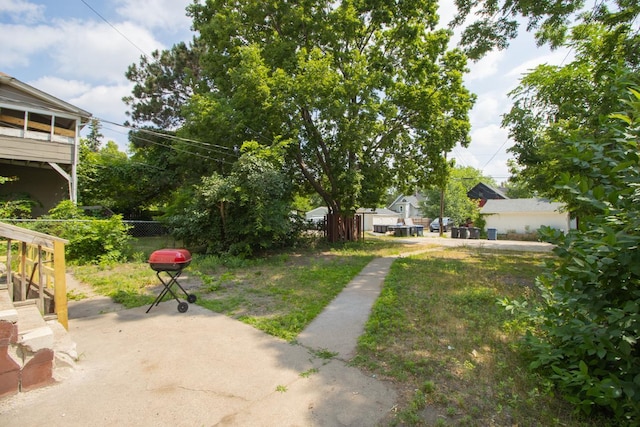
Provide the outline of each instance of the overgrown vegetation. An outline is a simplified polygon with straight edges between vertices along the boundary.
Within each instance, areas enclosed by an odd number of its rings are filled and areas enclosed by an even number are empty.
[[[514,298],[525,295],[535,299],[534,278],[543,271],[542,263],[550,254],[492,252],[485,250],[455,248],[399,259],[394,263],[360,341],[354,364],[381,378],[392,380],[399,388],[401,396],[396,412],[388,422],[393,425],[450,425],[473,426],[502,425],[528,425],[603,426],[602,419],[589,421],[573,416],[571,407],[555,394],[552,382],[527,370],[528,361],[519,344],[527,324],[504,310],[497,300],[507,297]]]
[[[402,245],[392,241],[372,239],[356,243],[332,246],[321,244],[301,251],[273,252],[260,258],[250,259],[228,255],[194,255],[193,261],[183,274],[181,282],[195,284],[198,304],[211,310],[236,318],[270,334],[291,341],[342,289],[373,257],[413,250],[411,245]],[[150,304],[157,293],[159,284],[155,274],[146,262],[154,244],[147,244],[148,240],[157,242],[158,238],[152,239],[135,239],[134,244],[135,261],[108,266],[92,264],[72,267],[76,277],[86,283],[91,284],[98,293],[109,296],[128,307],[134,307]]]
[[[27,194],[19,193],[0,194],[0,218],[30,218],[32,209],[37,203]],[[8,177],[0,176],[0,185],[17,180],[17,177]]]
[[[243,154],[233,167],[233,171],[226,177],[216,173],[208,177],[204,177],[199,185],[182,191],[181,196],[175,202],[167,215],[167,221],[175,237],[184,241],[189,247],[197,248],[198,252],[219,254],[228,253],[234,256],[251,257],[257,252],[288,246],[292,246],[303,230],[302,220],[291,214],[292,192],[292,183],[282,172],[282,155],[275,149],[258,149],[256,144],[245,144]]]
[[[569,400],[585,413],[604,411],[611,414],[620,425],[635,425],[640,417],[640,253],[640,159],[637,140],[640,136],[640,93],[632,90],[631,97],[627,98],[628,112],[617,115],[603,123],[599,138],[577,138],[566,142],[567,150],[559,162],[574,162],[574,170],[563,174],[556,190],[581,206],[581,211],[592,213],[581,217],[580,229],[565,236],[553,230],[546,230],[547,238],[559,245],[557,252],[559,259],[538,282],[543,299],[536,303],[529,301],[514,302],[512,307],[523,312],[536,328],[527,337],[534,359],[532,366],[556,382]]]
[[[97,220],[87,216],[71,201],[67,200],[61,202],[54,208],[50,210],[48,215],[44,215],[39,222],[33,223],[33,228],[39,231],[69,240],[69,244],[65,246],[67,260],[79,264],[91,263],[108,264],[125,261],[130,253],[129,248],[130,237],[127,233],[127,227],[122,221],[120,216],[116,215],[104,220]]]

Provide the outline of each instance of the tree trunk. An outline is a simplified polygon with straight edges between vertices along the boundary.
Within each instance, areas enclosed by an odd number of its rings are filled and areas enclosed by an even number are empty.
[[[350,241],[357,241],[361,238],[363,230],[362,215],[344,214],[338,214],[329,212],[325,218],[325,236],[330,243]]]

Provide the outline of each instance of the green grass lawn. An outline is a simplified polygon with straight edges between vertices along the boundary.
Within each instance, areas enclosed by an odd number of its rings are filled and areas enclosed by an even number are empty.
[[[358,353],[353,363],[371,374],[394,382],[400,391],[401,398],[394,416],[388,420],[390,425],[479,426],[601,426],[603,422],[580,420],[572,415],[572,408],[554,394],[552,385],[527,370],[527,362],[518,344],[524,328],[497,301],[505,297],[514,298],[527,294],[534,294],[534,278],[541,270],[541,261],[550,255],[527,253],[500,252],[467,248],[453,248],[399,259],[393,265],[363,335],[359,340]]]
[[[371,375],[393,382],[399,391],[400,399],[396,409],[387,421],[389,425],[482,426],[587,426],[606,425],[602,420],[586,421],[572,416],[572,408],[554,394],[552,385],[531,373],[518,343],[524,327],[496,302],[504,297],[535,296],[534,278],[542,271],[541,262],[551,254],[505,252],[467,248],[433,249],[423,254],[399,258],[394,263],[359,344],[358,353],[352,363]],[[371,239],[355,244],[318,247],[274,254],[253,260],[196,255],[185,273],[189,280],[198,280],[197,304],[250,324],[270,334],[292,341],[368,262],[378,256],[406,253],[426,248],[413,245],[400,244],[392,239]],[[72,267],[78,278],[93,285],[98,292],[110,296],[130,307],[150,304],[157,291],[157,278],[146,262],[148,254],[165,242],[138,242],[137,261],[110,267],[90,266]]]

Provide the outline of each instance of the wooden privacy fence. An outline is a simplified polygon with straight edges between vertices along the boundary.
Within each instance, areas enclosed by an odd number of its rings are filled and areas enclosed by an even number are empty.
[[[52,316],[68,329],[68,320],[65,267],[65,245],[69,241],[57,237],[0,222],[0,239],[6,241],[6,283],[9,294],[14,302],[25,301],[34,298],[42,315],[46,318]]]

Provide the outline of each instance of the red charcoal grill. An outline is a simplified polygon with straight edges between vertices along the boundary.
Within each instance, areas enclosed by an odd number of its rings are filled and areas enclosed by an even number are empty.
[[[194,303],[198,297],[192,294],[188,294],[178,281],[178,279],[182,273],[183,269],[189,265],[192,258],[190,252],[185,249],[163,249],[152,252],[148,261],[151,267],[156,273],[157,277],[164,286],[164,288],[146,311],[147,314],[155,304],[156,307],[169,292],[178,303],[178,311],[184,314],[188,309],[188,303],[180,300],[172,288],[174,284],[178,286],[186,296],[189,303]],[[169,280],[162,278],[161,273],[165,272]]]

